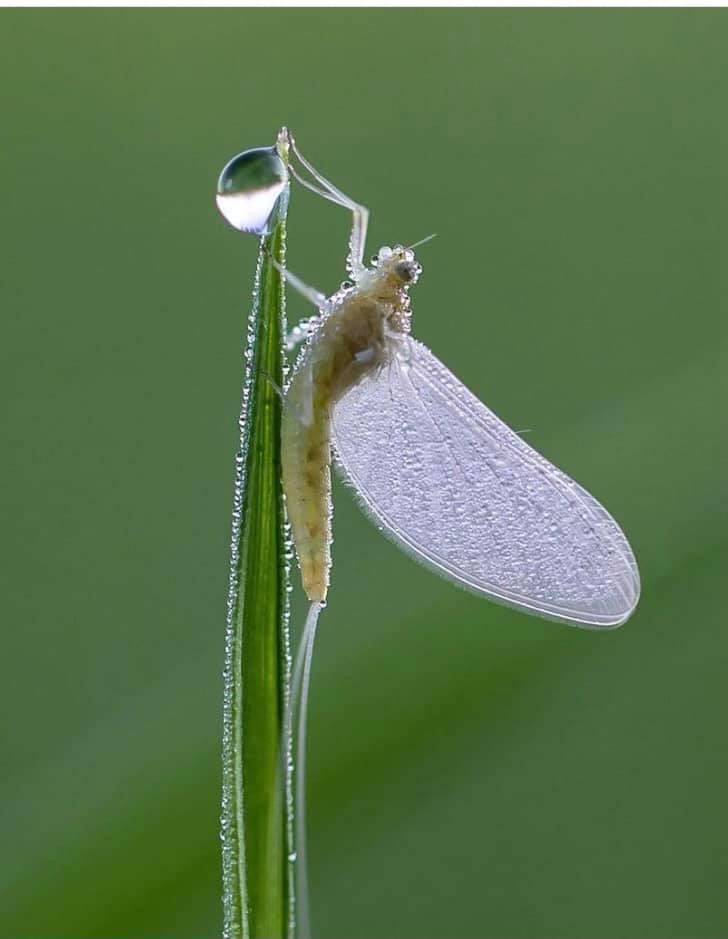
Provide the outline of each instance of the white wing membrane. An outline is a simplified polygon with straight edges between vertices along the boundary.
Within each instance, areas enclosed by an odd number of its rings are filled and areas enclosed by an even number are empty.
[[[611,627],[624,623],[636,606],[640,589],[638,569],[630,546],[616,522],[590,494],[535,451],[479,401],[423,344],[405,336],[390,366],[351,389],[335,407],[333,419],[334,445],[341,469],[377,525],[418,560],[470,590],[533,613],[582,626]]]

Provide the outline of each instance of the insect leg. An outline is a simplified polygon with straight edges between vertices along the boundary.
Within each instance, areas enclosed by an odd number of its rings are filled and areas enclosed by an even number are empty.
[[[352,274],[355,278],[363,272],[365,268],[363,261],[365,252],[365,247],[369,213],[366,207],[356,202],[336,187],[325,177],[301,154],[292,137],[290,143],[292,151],[301,164],[311,175],[320,186],[315,186],[303,178],[293,165],[289,164],[289,169],[296,180],[310,190],[324,198],[351,211],[353,218],[349,244],[349,267]]]
[[[302,279],[283,266],[269,253],[269,259],[273,265],[285,279],[288,284],[293,288],[302,296],[319,310],[327,312],[329,308],[329,301],[326,295],[305,283]]]
[[[282,402],[284,397],[281,387],[277,384],[273,378],[265,369],[261,369],[262,374],[272,388],[275,393]]]
[[[286,349],[290,351],[295,348],[300,343],[305,341],[316,328],[320,320],[318,316],[314,316],[302,319],[287,335],[285,341]]]

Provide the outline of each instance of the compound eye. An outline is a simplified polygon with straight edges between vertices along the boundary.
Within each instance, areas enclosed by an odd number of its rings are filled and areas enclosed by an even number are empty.
[[[396,264],[395,270],[398,276],[404,283],[408,283],[415,279],[417,272],[417,266],[410,261],[402,261]]]

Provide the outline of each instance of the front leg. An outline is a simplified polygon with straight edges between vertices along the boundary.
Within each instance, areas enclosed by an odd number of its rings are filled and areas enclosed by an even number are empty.
[[[290,330],[285,339],[285,346],[287,351],[293,350],[301,343],[306,341],[318,327],[321,321],[321,316],[318,314],[303,319]]]
[[[317,308],[320,312],[327,313],[330,308],[330,302],[327,296],[323,293],[305,283],[303,280],[282,265],[268,252],[268,258],[288,284],[309,302]]]

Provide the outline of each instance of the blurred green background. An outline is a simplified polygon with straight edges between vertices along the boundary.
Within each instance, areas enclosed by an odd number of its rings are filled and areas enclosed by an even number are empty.
[[[334,584],[318,641],[310,730],[310,845],[314,933],[317,939],[721,937],[728,933],[726,894],[725,622],[726,515],[719,270],[720,125],[725,115],[725,11],[339,10],[4,11],[0,15],[0,278],[2,383],[2,722],[0,935],[4,939],[198,939],[220,934],[219,815],[222,650],[233,468],[245,323],[257,244],[227,228],[213,206],[214,185],[222,164],[239,149],[270,144],[283,122],[294,129],[303,151],[346,191],[372,208],[370,248],[439,233],[419,254],[426,271],[414,295],[416,334],[495,410],[606,503],[630,536],[641,566],[644,600],[625,628],[602,636],[532,619],[467,595],[418,567],[373,529],[341,486],[336,492]],[[299,188],[291,205],[289,259],[292,270],[329,292],[342,280],[348,218]],[[291,295],[290,319],[311,312]]]

